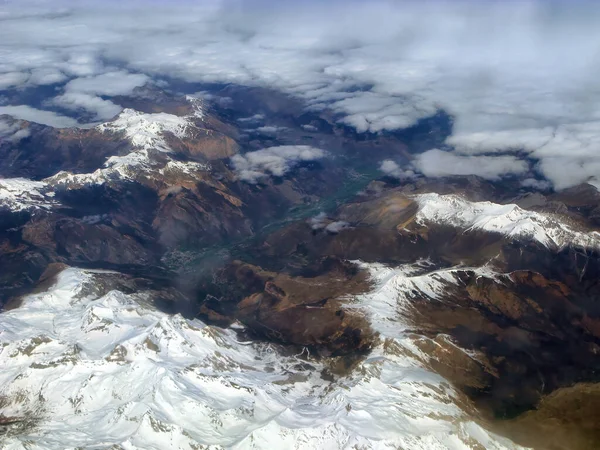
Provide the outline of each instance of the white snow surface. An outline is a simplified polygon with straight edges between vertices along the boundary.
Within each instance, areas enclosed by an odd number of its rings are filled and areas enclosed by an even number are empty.
[[[17,212],[27,210],[31,211],[43,209],[48,210],[60,203],[53,199],[54,193],[50,191],[49,187],[46,183],[38,181],[34,181],[23,178],[11,178],[9,179],[0,179],[0,207],[8,208],[12,211]]]
[[[600,248],[600,233],[593,231],[579,231],[565,223],[564,218],[550,214],[526,210],[515,204],[499,204],[486,201],[482,202],[471,202],[455,194],[443,195],[435,193],[427,193],[414,196],[415,201],[419,204],[419,210],[416,217],[416,222],[424,225],[435,223],[444,224],[466,229],[464,231],[480,230],[502,234],[510,238],[536,241],[551,249],[559,250],[570,245],[580,246],[586,248]]]
[[[355,261],[359,266],[370,273],[374,286],[370,292],[357,296],[354,303],[347,307],[353,307],[365,311],[369,318],[373,329],[385,336],[410,344],[406,338],[404,330],[409,326],[406,321],[406,317],[410,316],[411,301],[416,298],[434,301],[442,301],[447,294],[449,286],[459,286],[462,282],[459,277],[460,272],[473,271],[478,279],[481,277],[495,280],[497,282],[508,282],[508,278],[503,274],[495,272],[490,266],[474,267],[463,267],[457,266],[435,270],[430,260],[420,260],[414,263],[393,267],[377,263],[364,263],[360,261]]]
[[[323,363],[303,360],[300,355],[285,356],[269,343],[242,342],[233,329],[222,329],[152,309],[148,293],[127,294],[114,290],[104,294],[97,288],[97,273],[71,268],[60,273],[55,285],[46,291],[28,295],[19,308],[0,314],[0,415],[29,417],[33,425],[20,429],[10,429],[0,437],[0,447],[7,450],[84,448],[161,449],[387,449],[408,448],[416,450],[471,449],[468,439],[487,449],[517,449],[513,444],[488,432],[470,420],[452,401],[453,391],[441,377],[424,369],[417,359],[393,350],[394,346],[411,346],[399,322],[393,335],[387,335],[387,345],[381,344],[349,374],[328,382],[320,377]],[[392,272],[382,266],[372,266],[377,285],[374,296],[391,296],[395,291],[386,292]],[[376,329],[380,320],[394,320],[371,314]],[[373,295],[358,300],[366,307]]]
[[[128,108],[124,109],[113,121],[102,124],[97,127],[100,131],[117,133],[122,132],[131,142],[133,146],[140,149],[149,150],[154,149],[166,152],[170,151],[164,137],[165,132],[171,133],[178,138],[182,139],[186,137],[190,129],[196,127],[192,119],[197,118],[202,118],[203,114],[200,101],[191,97],[187,100],[192,103],[194,107],[194,113],[190,116],[179,116],[162,112],[160,113],[145,113]]]
[[[140,181],[155,178],[156,174],[164,175],[170,173],[176,176],[185,176],[186,178],[197,179],[200,174],[209,170],[211,166],[191,161],[177,161],[167,157],[167,162],[158,162],[150,151],[144,149],[133,152],[123,156],[113,156],[108,158],[104,166],[91,173],[75,174],[66,171],[62,171],[44,180],[53,185],[63,185],[69,188],[77,188],[83,185],[102,184],[116,180]]]

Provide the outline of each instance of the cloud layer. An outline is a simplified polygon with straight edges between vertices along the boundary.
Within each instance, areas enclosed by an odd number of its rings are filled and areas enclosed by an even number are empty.
[[[494,156],[484,155],[462,155],[455,152],[443,151],[436,148],[417,155],[413,161],[404,167],[392,160],[385,160],[380,165],[380,170],[387,175],[402,181],[408,181],[420,175],[435,178],[450,176],[461,176],[476,175],[488,180],[495,181],[509,175],[526,175],[530,169],[528,162],[511,155],[498,155]],[[523,186],[538,189],[546,189],[548,185],[537,183],[535,179],[529,178],[527,182],[523,182]]]
[[[77,122],[75,119],[58,114],[51,111],[40,110],[26,105],[18,105],[14,106],[0,106],[0,115],[10,115],[17,119],[34,122],[58,128],[65,128],[77,126]]]
[[[66,84],[64,88],[64,93],[56,97],[53,101],[58,106],[75,111],[80,110],[94,111],[96,115],[96,120],[107,120],[119,114],[121,110],[119,106],[108,100],[103,99],[102,96],[109,96],[126,95],[131,94],[136,87],[142,86],[150,81],[148,76],[141,74],[133,74],[123,71],[113,71],[98,75],[87,77],[76,78]]]
[[[445,152],[437,149],[433,149],[417,156],[414,162],[414,166],[424,175],[430,177],[441,177],[451,175],[477,175],[489,180],[497,180],[506,175],[511,174],[515,174],[519,175],[527,172],[529,168],[528,164],[524,161],[519,159],[515,156],[489,156],[469,155],[465,156],[450,152]]]
[[[496,168],[481,173],[488,177],[508,171],[521,173],[524,166],[516,161],[520,156],[506,157],[506,151],[523,150],[539,163],[534,168],[560,189],[584,181],[598,182],[600,127],[600,81],[596,75],[600,64],[600,5],[590,2],[545,1],[421,2],[375,0],[367,2],[283,2],[276,4],[258,1],[162,2],[44,2],[21,0],[0,5],[0,89],[55,85],[59,88],[48,104],[76,112],[84,111],[101,121],[119,112],[109,97],[126,93],[150,80],[176,78],[191,82],[226,82],[271,87],[302,98],[313,109],[328,108],[338,114],[338,120],[364,133],[407,127],[443,108],[455,117],[455,133],[447,142],[457,153],[451,164],[474,168],[472,154],[489,157],[502,150],[502,159],[478,160]]]
[[[239,179],[247,182],[253,184],[257,183],[261,179],[272,175],[279,177],[283,176],[296,165],[300,162],[312,161],[324,158],[326,156],[326,152],[320,149],[303,145],[296,146],[277,146],[233,156],[232,161],[234,168],[238,175]]]

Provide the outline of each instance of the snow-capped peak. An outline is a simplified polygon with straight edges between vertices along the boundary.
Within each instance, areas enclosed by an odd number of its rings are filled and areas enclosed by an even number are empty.
[[[419,205],[419,210],[415,219],[419,224],[440,223],[463,228],[467,231],[472,230],[481,230],[498,233],[513,238],[532,240],[539,242],[548,248],[559,249],[572,245],[588,248],[600,248],[600,233],[593,231],[579,231],[567,224],[561,217],[546,213],[541,213],[522,209],[517,204],[499,204],[486,201],[482,202],[471,202],[455,194],[443,195],[435,193],[429,193],[413,196]]]
[[[121,132],[130,140],[134,147],[140,149],[149,150],[153,149],[166,152],[170,151],[164,137],[164,133],[170,133],[181,139],[185,138],[190,129],[194,127],[194,119],[201,119],[204,115],[202,104],[201,100],[190,96],[186,100],[192,104],[193,113],[189,116],[179,116],[162,112],[160,113],[145,113],[128,108],[124,109],[113,121],[100,125],[96,128],[103,132],[112,132],[116,133]]]
[[[131,109],[124,109],[114,121],[98,125],[97,129],[103,132],[123,133],[133,146],[135,150],[123,156],[112,156],[107,159],[103,167],[98,169],[91,173],[75,174],[66,171],[62,171],[47,179],[48,183],[55,185],[64,185],[71,188],[87,184],[100,184],[119,179],[134,180],[155,178],[153,174],[158,173],[164,174],[165,170],[170,171],[175,175],[179,174],[192,180],[197,178],[200,173],[209,170],[209,166],[191,161],[177,161],[162,153],[167,153],[171,151],[165,139],[165,133],[170,133],[181,140],[187,137],[191,129],[196,127],[195,120],[203,117],[202,101],[198,99],[190,97],[186,99],[192,104],[193,114],[186,116],[181,116],[165,113],[144,113]]]
[[[147,114],[128,108],[123,110],[115,120],[98,126],[99,130],[105,132],[122,132],[130,140],[134,147],[147,150],[154,149],[167,152],[170,151],[164,137],[164,132],[169,132],[181,139],[185,137],[188,129],[193,126],[188,117],[183,117],[165,113],[159,113]]]

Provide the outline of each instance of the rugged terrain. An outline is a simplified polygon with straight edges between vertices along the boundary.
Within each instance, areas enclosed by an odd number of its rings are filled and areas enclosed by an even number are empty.
[[[439,145],[448,135],[452,120],[443,111],[411,128],[397,133],[360,134],[336,122],[332,112],[308,113],[296,100],[265,90],[226,86],[217,91],[220,103],[140,87],[133,96],[118,99],[124,111],[112,121],[92,127],[59,129],[7,118],[12,127],[29,131],[20,142],[0,142],[0,304],[0,360],[3,368],[0,396],[0,427],[6,448],[264,448],[266,442],[278,448],[491,448],[590,449],[600,444],[600,425],[597,415],[600,362],[600,192],[588,184],[560,191],[533,191],[515,177],[491,181],[472,176],[435,179],[420,177],[394,178],[378,170],[383,160],[410,161],[416,154]]]

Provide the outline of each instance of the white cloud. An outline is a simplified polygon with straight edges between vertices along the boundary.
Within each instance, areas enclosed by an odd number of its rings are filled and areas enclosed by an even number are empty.
[[[491,153],[521,148],[540,160],[539,170],[557,186],[567,186],[589,179],[589,170],[600,158],[591,145],[600,135],[600,117],[600,91],[596,75],[600,64],[596,43],[600,41],[600,5],[596,2],[461,2],[394,2],[379,0],[352,3],[334,2],[287,2],[276,7],[248,1],[176,2],[167,5],[144,2],[65,2],[60,14],[50,14],[47,6],[25,0],[0,6],[0,87],[54,83],[66,77],[73,78],[57,101],[72,108],[87,108],[106,118],[115,106],[86,96],[114,96],[149,78],[173,77],[192,82],[236,83],[269,87],[300,97],[313,109],[331,108],[339,121],[362,131],[376,132],[410,126],[442,107],[455,117],[455,134],[447,141],[463,154]],[[564,159],[573,156],[587,166],[569,174],[553,171],[553,149],[545,143],[552,139],[565,150]],[[60,9],[53,1],[52,10]]]
[[[18,119],[29,121],[58,128],[65,128],[77,126],[77,121],[71,118],[60,115],[50,111],[36,109],[26,105],[17,105],[15,106],[0,106],[0,115],[4,114],[12,116]]]
[[[541,174],[550,180],[556,189],[563,189],[580,183],[599,179],[597,170],[600,165],[600,156],[597,151],[600,147],[600,121],[563,124],[554,127],[532,128],[528,129],[455,134],[447,142],[454,146],[457,152],[465,155],[483,153],[492,153],[504,150],[523,150],[533,158],[540,161],[538,168]]]
[[[238,118],[237,121],[242,123],[251,122],[261,122],[265,118],[263,114],[255,114],[255,115],[248,117]]]
[[[360,92],[350,97],[334,102],[333,109],[345,115],[343,122],[354,127],[361,132],[369,131],[376,132],[410,127],[420,119],[436,113],[436,105],[432,102],[422,101],[412,96],[401,97],[369,92]]]
[[[327,215],[325,212],[321,212],[315,216],[308,219],[307,222],[311,227],[314,230],[319,230],[325,228],[329,222]]]
[[[52,67],[46,68],[41,68],[33,69],[30,76],[27,81],[27,84],[36,86],[41,85],[46,85],[57,84],[66,81],[68,77],[64,73],[57,69]]]
[[[75,111],[82,110],[93,111],[97,120],[107,120],[112,118],[119,114],[123,109],[109,100],[105,100],[97,96],[78,92],[68,92],[57,97],[53,101],[54,104],[63,108]]]
[[[124,71],[115,71],[89,77],[77,78],[69,82],[65,87],[66,92],[79,92],[83,93],[109,96],[126,95],[131,94],[136,87],[142,86],[150,81],[149,76],[142,74],[135,74]]]
[[[18,86],[24,84],[29,78],[27,74],[18,72],[8,72],[0,74],[0,90]]]
[[[514,156],[464,156],[449,152],[445,152],[437,149],[433,149],[417,156],[413,163],[415,167],[426,176],[431,177],[440,177],[458,175],[477,175],[483,178],[491,180],[497,180],[504,176],[512,174],[520,175],[528,172],[528,164]]]
[[[16,123],[5,121],[0,118],[0,144],[4,141],[15,143],[29,136],[30,134],[29,130],[23,127]]]
[[[256,127],[256,131],[260,133],[269,134],[277,134],[287,130],[287,127],[273,126],[262,126],[257,128]]]
[[[435,178],[439,177],[476,175],[489,180],[498,180],[504,176],[511,175],[522,175],[528,172],[529,168],[527,163],[514,156],[509,155],[497,156],[473,155],[463,155],[452,152],[433,149],[416,156],[410,165],[404,168],[392,160],[384,160],[380,165],[380,170],[388,176],[404,181],[416,178],[418,173]],[[523,186],[533,187],[533,181],[523,181]],[[540,189],[541,183],[534,187]]]
[[[600,159],[591,157],[578,158],[566,156],[547,157],[542,159],[539,164],[540,171],[550,180],[552,181],[555,188],[559,190],[570,187],[576,184],[584,181],[600,187]]]
[[[447,139],[446,143],[454,147],[457,152],[464,154],[474,154],[491,153],[503,150],[518,150],[533,151],[543,146],[552,139],[555,130],[551,127],[540,128],[516,129],[497,131],[479,131],[471,133],[463,132],[456,133]]]
[[[341,232],[341,231],[350,227],[350,223],[343,221],[336,221],[327,225],[325,228],[326,231],[331,233],[334,234]]]
[[[549,182],[545,180],[540,180],[533,178],[527,178],[521,181],[521,185],[526,188],[529,188],[537,190],[548,190],[552,188],[552,184]]]
[[[410,168],[404,169],[400,167],[397,163],[391,160],[384,160],[380,165],[380,170],[387,175],[391,177],[396,178],[400,180],[410,180],[416,177],[415,171]]]
[[[53,99],[53,103],[64,108],[76,111],[82,109],[95,113],[97,120],[108,120],[119,114],[122,110],[122,108],[110,101],[102,98],[99,96],[108,96],[127,95],[132,93],[135,88],[143,85],[150,81],[148,76],[141,74],[134,74],[123,71],[114,71],[94,76],[77,78],[67,83],[65,87],[65,93]]]
[[[231,106],[233,102],[233,98],[226,96],[222,96],[213,94],[207,91],[200,91],[192,94],[194,97],[203,99],[218,105],[221,107],[226,108]]]
[[[281,177],[300,162],[307,161],[312,161],[324,158],[327,153],[323,150],[309,146],[300,145],[296,146],[282,146],[272,147],[239,155],[232,156],[232,163],[240,179],[252,184],[257,183],[260,179],[271,175]]]
[[[317,215],[307,220],[307,222],[313,230],[324,230],[332,234],[336,234],[350,227],[349,223],[345,221],[331,221],[327,216],[326,212],[322,212]]]

